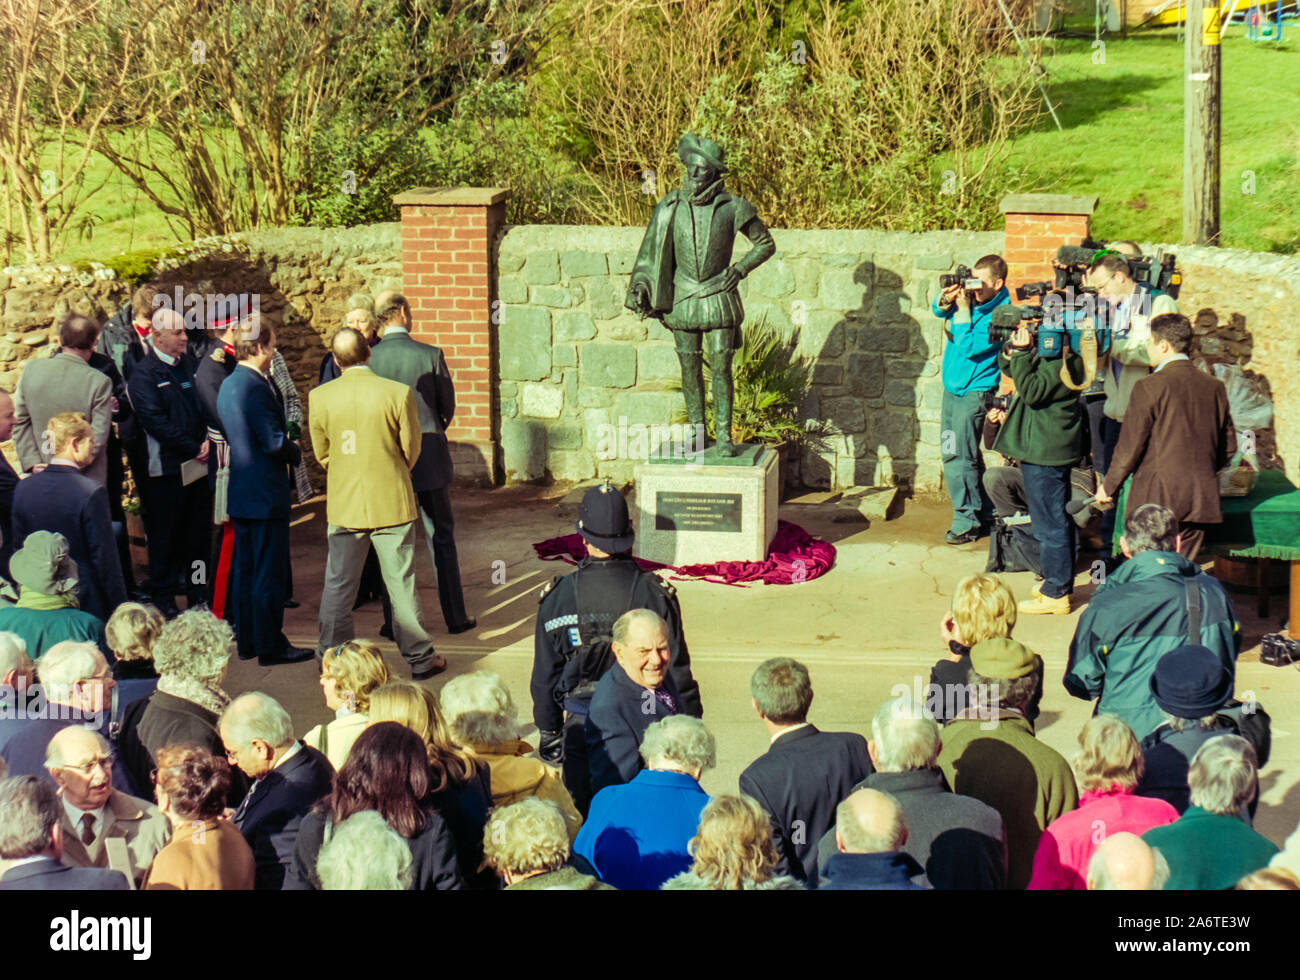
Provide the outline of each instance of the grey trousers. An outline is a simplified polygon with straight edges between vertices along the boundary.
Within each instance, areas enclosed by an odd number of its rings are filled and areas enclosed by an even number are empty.
[[[348,529],[328,524],[328,554],[319,617],[318,660],[327,649],[355,638],[352,611],[369,547],[373,544],[393,607],[393,629],[396,646],[414,673],[424,672],[433,666],[435,655],[431,639],[424,625],[416,589],[414,558],[417,535],[415,521],[406,524],[376,529]]]

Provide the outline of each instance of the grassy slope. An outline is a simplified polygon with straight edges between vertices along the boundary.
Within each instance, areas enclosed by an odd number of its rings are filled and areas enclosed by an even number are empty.
[[[1100,196],[1093,229],[1099,237],[1177,242],[1181,236],[1183,51],[1172,30],[1142,33],[1105,45],[1105,64],[1093,65],[1091,40],[1058,41],[1044,58],[1049,77],[1048,90],[1065,129],[1059,133],[1048,115],[1014,143],[1012,163],[1043,178],[1057,192]],[[1221,226],[1224,245],[1259,250],[1295,250],[1300,247],[1300,205],[1295,194],[1300,181],[1300,53],[1290,45],[1251,44],[1234,24],[1223,46],[1223,98],[1221,124]],[[1242,193],[1246,171],[1254,171],[1255,194]]]
[[[1093,230],[1100,237],[1177,242],[1181,235],[1182,112],[1182,47],[1172,30],[1134,33],[1128,41],[1113,40],[1106,45],[1104,64],[1094,65],[1090,40],[1062,40],[1050,44],[1044,59],[1049,75],[1049,92],[1066,129],[1059,133],[1046,113],[1034,129],[1014,141],[1011,164],[1033,175],[1035,183],[1060,193],[1096,194],[1100,199]],[[1300,54],[1293,41],[1283,46],[1249,43],[1234,24],[1224,45],[1221,225],[1224,245],[1259,250],[1300,250],[1300,161]],[[105,187],[81,207],[95,219],[91,238],[79,238],[74,230],[57,261],[101,259],[132,248],[165,246],[176,241],[157,209],[126,180],[114,173]],[[111,168],[98,156],[87,181],[92,185],[111,173]],[[1244,171],[1254,171],[1255,194],[1243,194]],[[1300,24],[1287,23],[1290,38],[1300,37]]]

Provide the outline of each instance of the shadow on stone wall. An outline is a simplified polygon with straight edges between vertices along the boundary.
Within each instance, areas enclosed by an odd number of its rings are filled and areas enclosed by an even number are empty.
[[[865,289],[861,305],[837,319],[814,361],[818,413],[838,431],[831,439],[836,451],[836,472],[821,454],[805,452],[800,477],[805,485],[813,487],[896,485],[910,491],[916,478],[920,420],[916,409],[922,400],[917,381],[927,373],[926,363],[932,352],[917,319],[911,315],[903,275],[867,260],[856,265],[851,280]]]

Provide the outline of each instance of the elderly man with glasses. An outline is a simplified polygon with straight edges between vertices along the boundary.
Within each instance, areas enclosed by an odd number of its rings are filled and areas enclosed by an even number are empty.
[[[44,698],[34,697],[28,702],[21,728],[8,739],[0,751],[12,776],[28,775],[55,782],[47,771],[45,762],[48,746],[58,733],[69,727],[80,727],[95,730],[103,729],[111,713],[113,682],[111,669],[94,643],[68,640],[55,644],[36,663],[38,678]],[[129,775],[120,764],[115,764],[114,781],[121,786],[132,786]]]
[[[167,843],[171,833],[169,822],[155,805],[114,788],[113,771],[114,756],[108,741],[96,732],[74,726],[63,729],[52,738],[46,750],[45,767],[59,788],[63,847],[60,860],[69,867],[113,868],[127,873],[138,885],[155,856]],[[124,846],[115,860],[114,840],[121,840]],[[129,869],[118,864],[124,854],[129,862]]]

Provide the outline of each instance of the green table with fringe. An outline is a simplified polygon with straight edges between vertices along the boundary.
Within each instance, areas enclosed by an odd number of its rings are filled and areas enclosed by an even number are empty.
[[[1247,497],[1222,497],[1223,524],[1206,530],[1204,550],[1214,555],[1238,559],[1258,559],[1259,572],[1257,580],[1260,616],[1267,616],[1269,560],[1280,560],[1290,562],[1290,617],[1292,637],[1300,635],[1300,493],[1282,471],[1262,470],[1252,491]],[[1122,528],[1131,481],[1131,476],[1125,483],[1116,501],[1116,532]],[[1120,553],[1118,532],[1114,542],[1114,553]]]

